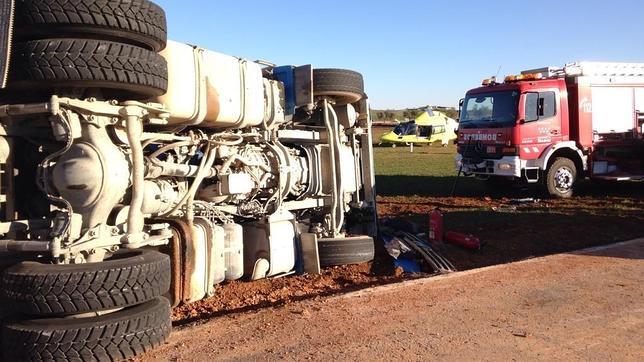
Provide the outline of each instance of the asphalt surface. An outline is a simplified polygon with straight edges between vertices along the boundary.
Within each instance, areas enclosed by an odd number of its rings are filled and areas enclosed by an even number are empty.
[[[448,360],[624,360],[644,361],[644,238],[635,241],[574,253],[557,255],[515,263],[370,289],[346,295],[294,303],[285,306],[220,317],[199,324],[176,329],[165,345],[146,356],[144,360],[188,361],[219,360],[423,360],[431,359]]]

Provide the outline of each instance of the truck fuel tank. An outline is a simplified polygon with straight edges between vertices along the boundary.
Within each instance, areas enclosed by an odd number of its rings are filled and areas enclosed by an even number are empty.
[[[211,128],[241,128],[260,125],[265,117],[264,86],[261,66],[253,62],[169,40],[167,47],[161,54],[166,58],[168,65],[168,90],[166,94],[157,98],[157,102],[165,105],[171,114],[168,125],[198,125]]]

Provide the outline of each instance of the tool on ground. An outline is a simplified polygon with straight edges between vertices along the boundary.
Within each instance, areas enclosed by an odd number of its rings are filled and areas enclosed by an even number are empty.
[[[472,235],[465,234],[451,231],[447,231],[445,235],[445,240],[449,243],[468,249],[473,250],[478,250],[481,248],[481,244],[480,239]]]
[[[443,243],[444,237],[444,227],[443,229],[444,222],[444,218],[443,214],[439,208],[435,208],[430,214],[429,219],[429,241],[433,243]]]
[[[403,232],[398,232],[394,235],[399,238],[404,244],[419,254],[435,272],[442,274],[446,273],[455,272],[456,270],[452,263],[435,250],[424,240],[414,234]]]
[[[452,186],[452,191],[451,189],[450,197],[454,197],[457,188],[458,182],[460,178],[463,173],[463,169],[464,165],[462,161],[461,162],[458,171],[457,175]],[[469,151],[471,143],[471,139],[469,139],[467,145],[466,143],[465,152]]]

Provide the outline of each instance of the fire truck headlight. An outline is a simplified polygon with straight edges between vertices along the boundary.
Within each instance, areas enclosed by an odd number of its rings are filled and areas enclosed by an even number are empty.
[[[498,166],[499,169],[505,171],[513,170],[514,169],[514,165],[509,163],[500,163]]]

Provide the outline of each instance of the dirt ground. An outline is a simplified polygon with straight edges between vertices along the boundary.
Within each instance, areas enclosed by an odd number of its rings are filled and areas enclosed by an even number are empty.
[[[628,197],[618,192],[606,195],[604,190],[591,190],[584,196],[563,200],[543,200],[518,204],[510,197],[386,196],[381,196],[378,200],[380,218],[394,217],[414,223],[420,232],[426,232],[428,225],[428,214],[437,206],[445,212],[445,229],[477,235],[485,245],[478,251],[465,250],[451,245],[444,245],[437,248],[460,270],[466,270],[613,243],[642,236],[644,221],[644,197],[634,189],[626,189]],[[252,283],[241,281],[219,285],[213,298],[174,310],[173,319],[178,326],[203,321],[231,313],[243,312],[263,308],[291,304],[298,301],[354,291],[375,286],[429,276],[425,275],[404,275],[392,269],[390,258],[381,255],[376,263],[327,269],[320,275],[309,275],[257,281]]]
[[[275,279],[266,279],[252,282],[238,281],[218,285],[214,298],[173,309],[173,319],[176,326],[199,322],[225,315],[284,305],[290,305],[296,302],[309,299],[314,299],[318,300],[323,297],[362,289],[385,284],[398,282],[412,277],[382,270],[374,263],[367,264],[329,268],[323,271],[321,275],[312,275],[294,276]]]
[[[630,243],[582,253],[562,254],[532,260],[374,288],[342,296],[304,301],[277,308],[268,308],[253,312],[226,315],[207,323],[177,329],[165,345],[148,355],[143,359],[172,361],[284,359],[289,360],[425,360],[429,359],[458,360],[626,360],[644,361],[644,238]]]

